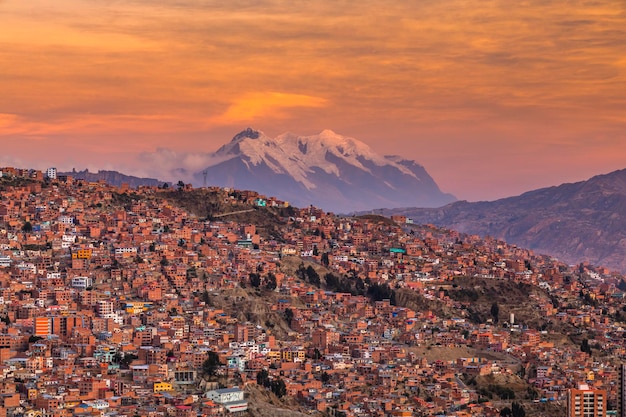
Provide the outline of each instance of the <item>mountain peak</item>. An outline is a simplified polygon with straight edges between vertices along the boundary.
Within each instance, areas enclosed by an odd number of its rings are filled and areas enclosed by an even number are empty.
[[[399,163],[377,154],[366,144],[356,139],[341,135],[327,128],[316,135],[304,136],[288,133],[271,138],[253,128],[248,128],[235,135],[232,141],[219,149],[212,156],[212,164],[204,170],[212,174],[209,179],[220,185],[251,189],[289,200],[299,205],[320,204],[334,210],[351,211],[383,206],[406,206],[410,203],[431,206],[442,205],[455,199],[451,196],[443,194],[425,170],[416,164]]]
[[[321,131],[318,136],[325,138],[335,138],[339,137],[342,138],[343,136],[338,134],[332,130],[328,129],[325,129]]]
[[[242,140],[246,138],[253,139],[258,139],[262,134],[263,133],[250,127],[248,127],[234,136],[232,140],[233,142]]]

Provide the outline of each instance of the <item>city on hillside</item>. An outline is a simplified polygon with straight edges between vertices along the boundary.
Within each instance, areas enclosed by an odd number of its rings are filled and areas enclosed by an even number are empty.
[[[52,168],[44,171],[3,167],[0,171],[0,417],[141,416],[161,417],[310,415],[356,417],[437,416],[624,416],[626,393],[626,335],[625,280],[604,267],[586,264],[566,265],[556,259],[494,239],[414,223],[404,216],[338,216],[313,206],[297,208],[284,201],[252,191],[213,187],[194,188],[184,183],[133,188],[75,179]]]

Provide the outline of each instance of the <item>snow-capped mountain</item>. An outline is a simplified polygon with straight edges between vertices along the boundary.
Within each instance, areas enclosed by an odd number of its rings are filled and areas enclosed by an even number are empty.
[[[405,160],[397,156],[382,156],[375,153],[365,143],[324,129],[319,135],[302,136],[286,133],[272,139],[259,131],[249,128],[234,136],[234,138],[215,152],[208,167],[195,175],[197,184],[203,182],[206,171],[207,184],[254,190],[283,199],[297,206],[313,205],[336,212],[349,212],[384,207],[404,207],[409,206],[438,207],[456,200],[453,196],[442,192],[423,167],[413,161]]]

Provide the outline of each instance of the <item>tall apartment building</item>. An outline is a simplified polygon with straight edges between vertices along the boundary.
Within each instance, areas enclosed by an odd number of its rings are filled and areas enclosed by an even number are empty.
[[[98,317],[105,318],[114,318],[115,314],[115,306],[113,302],[108,300],[99,300],[96,304],[96,312],[98,315]]]
[[[567,393],[567,417],[606,417],[607,407],[607,394],[605,390],[598,390],[592,389],[586,384],[580,384],[577,389],[569,389]]]
[[[55,167],[51,167],[46,170],[46,177],[50,179],[56,179],[57,177],[57,170]]]
[[[66,316],[35,317],[33,321],[33,335],[41,337],[46,337],[52,335],[62,336],[66,337],[69,336],[74,328],[86,328],[87,324],[82,316],[70,315]]]

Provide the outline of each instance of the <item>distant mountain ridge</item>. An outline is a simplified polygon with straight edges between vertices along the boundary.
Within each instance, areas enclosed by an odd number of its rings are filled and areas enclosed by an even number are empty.
[[[318,135],[302,136],[286,133],[272,139],[259,131],[249,128],[234,136],[230,142],[224,145],[211,155],[209,164],[206,169],[195,174],[195,184],[203,184],[206,175],[206,184],[243,189],[250,189],[286,200],[297,206],[314,205],[334,212],[350,212],[384,206],[410,206],[437,207],[456,200],[452,195],[443,193],[423,167],[415,162],[396,156],[382,156],[375,153],[363,142],[325,130]]]
[[[401,214],[410,217],[417,223],[429,223],[471,234],[488,235],[543,253],[549,254],[571,264],[585,261],[597,265],[602,265],[626,274],[626,169],[596,176],[588,180],[535,190],[517,196],[489,202],[475,202],[459,201],[440,208],[432,209],[409,208],[385,210],[385,214]]]
[[[128,184],[130,188],[135,188],[139,186],[158,186],[163,184],[165,182],[152,178],[143,178],[124,174],[116,171],[104,170],[100,170],[97,172],[91,172],[87,169],[80,171],[59,172],[58,175],[67,175],[77,179],[82,179],[88,181],[96,182],[102,180],[111,185],[115,186],[119,186],[124,183]]]

